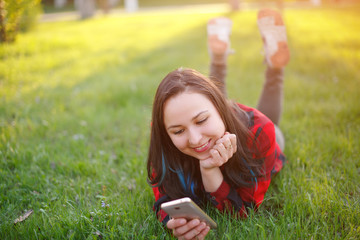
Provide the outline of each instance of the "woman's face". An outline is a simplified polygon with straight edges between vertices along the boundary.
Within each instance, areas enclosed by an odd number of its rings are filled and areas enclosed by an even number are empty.
[[[199,93],[185,92],[174,96],[166,101],[164,107],[164,124],[167,132],[175,146],[183,153],[201,160],[208,159],[210,156],[209,150],[214,146],[216,141],[224,135],[225,131],[225,126],[217,110],[211,101],[203,95]]]

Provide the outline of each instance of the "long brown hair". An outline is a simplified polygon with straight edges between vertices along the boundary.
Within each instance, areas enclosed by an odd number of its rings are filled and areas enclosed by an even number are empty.
[[[206,77],[195,70],[179,68],[171,72],[163,79],[158,88],[153,103],[151,136],[148,157],[147,167],[149,182],[152,186],[159,187],[160,192],[165,193],[172,199],[188,196],[192,194],[203,199],[205,194],[203,189],[199,165],[199,161],[194,160],[194,158],[183,153],[175,147],[166,131],[164,123],[164,105],[168,99],[178,94],[188,91],[199,93],[207,97],[214,105],[223,121],[227,132],[237,135],[237,152],[221,167],[225,180],[235,188],[252,185],[251,179],[261,175],[261,166],[264,160],[256,158],[256,145],[250,139],[254,139],[248,128],[249,120],[247,114],[234,103],[226,99],[216,85]]]

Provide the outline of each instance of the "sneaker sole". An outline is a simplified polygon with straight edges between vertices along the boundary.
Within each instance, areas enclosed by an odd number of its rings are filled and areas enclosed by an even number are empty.
[[[281,68],[285,66],[289,62],[290,58],[290,54],[288,46],[285,26],[282,17],[280,13],[274,10],[268,9],[264,9],[259,11],[257,20],[258,22],[258,26],[264,42],[265,52],[266,61],[269,66],[273,68]]]

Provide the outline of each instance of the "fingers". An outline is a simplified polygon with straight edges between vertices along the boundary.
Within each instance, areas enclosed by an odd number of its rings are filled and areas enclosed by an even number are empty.
[[[203,239],[206,235],[207,233],[203,231],[206,230],[207,226],[204,222],[201,222],[201,223],[191,230],[189,231],[180,238],[185,239]],[[202,236],[205,236],[201,238],[200,237]],[[198,236],[200,235],[201,233],[201,236]]]
[[[210,152],[211,156],[212,157],[204,161],[208,161],[203,163],[207,165],[203,167],[207,168],[219,167],[221,166],[228,161],[226,160],[228,159],[221,157],[225,154],[223,152],[221,156],[221,154],[220,152],[225,150],[224,146],[217,146],[216,148],[214,147]],[[222,148],[220,151],[219,148]]]
[[[213,148],[215,150],[217,150],[220,156],[225,162],[233,156],[237,149],[236,144],[236,138],[231,138],[229,137],[222,140],[222,141],[216,144]]]
[[[223,137],[217,140],[215,146],[218,145],[223,144],[225,148],[225,149],[229,150],[229,152],[233,154],[234,153],[237,151],[236,135],[235,134],[231,134],[227,132],[226,132]]]
[[[167,223],[167,228],[168,228],[172,230],[180,227],[185,225],[187,222],[187,220],[183,218],[174,218],[170,219]]]
[[[211,157],[207,159],[200,161],[201,167],[206,168],[220,167],[221,166],[227,162],[233,155],[237,150],[237,143],[236,136],[237,135],[226,132],[223,137],[217,140],[210,152]]]
[[[207,225],[206,228],[201,231],[199,235],[198,235],[196,239],[202,240],[205,239],[206,235],[209,233],[210,229],[209,225],[208,227]]]
[[[211,149],[210,152],[211,157],[207,159],[200,161],[201,166],[204,168],[210,168],[219,167],[226,163],[228,160],[232,155],[233,154],[227,153],[228,151],[224,146],[223,144],[218,144]]]
[[[181,237],[187,237],[187,239],[192,239],[198,233],[195,228],[200,224],[200,221],[197,219],[193,219],[186,224],[173,230],[173,232],[174,236]]]
[[[202,239],[206,236],[210,229],[204,222],[200,222],[200,220],[196,219],[194,219],[188,222],[184,219],[171,219],[167,224],[168,228],[173,230],[173,235],[178,238],[181,239]],[[182,224],[185,220],[186,224]]]
[[[218,143],[220,144],[216,144],[213,148],[215,151],[213,155],[213,157],[215,161],[216,162],[224,164],[229,159],[230,155],[230,147],[226,148],[226,143]],[[232,150],[231,151],[232,153]]]
[[[231,134],[233,135],[229,137],[230,139],[231,144],[233,152],[234,154],[237,150],[237,143],[236,136],[235,134]]]

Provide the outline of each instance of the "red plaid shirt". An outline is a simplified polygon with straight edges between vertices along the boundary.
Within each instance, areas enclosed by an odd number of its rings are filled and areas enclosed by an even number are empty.
[[[271,182],[271,177],[282,169],[285,162],[285,157],[275,139],[275,131],[274,124],[263,114],[257,110],[238,103],[238,106],[246,112],[249,118],[250,122],[249,130],[252,132],[259,143],[258,148],[260,152],[260,158],[264,158],[263,170],[265,174],[262,178],[256,178],[256,184],[251,187],[241,187],[237,189],[233,188],[224,180],[218,189],[214,192],[208,194],[211,202],[217,209],[221,211],[234,209],[242,217],[247,217],[246,208],[251,207],[256,210],[262,202]],[[160,220],[165,224],[169,219],[166,213],[160,209],[160,204],[170,200],[166,194],[161,194],[158,188],[154,186],[153,190],[155,197],[155,203],[154,208]]]

